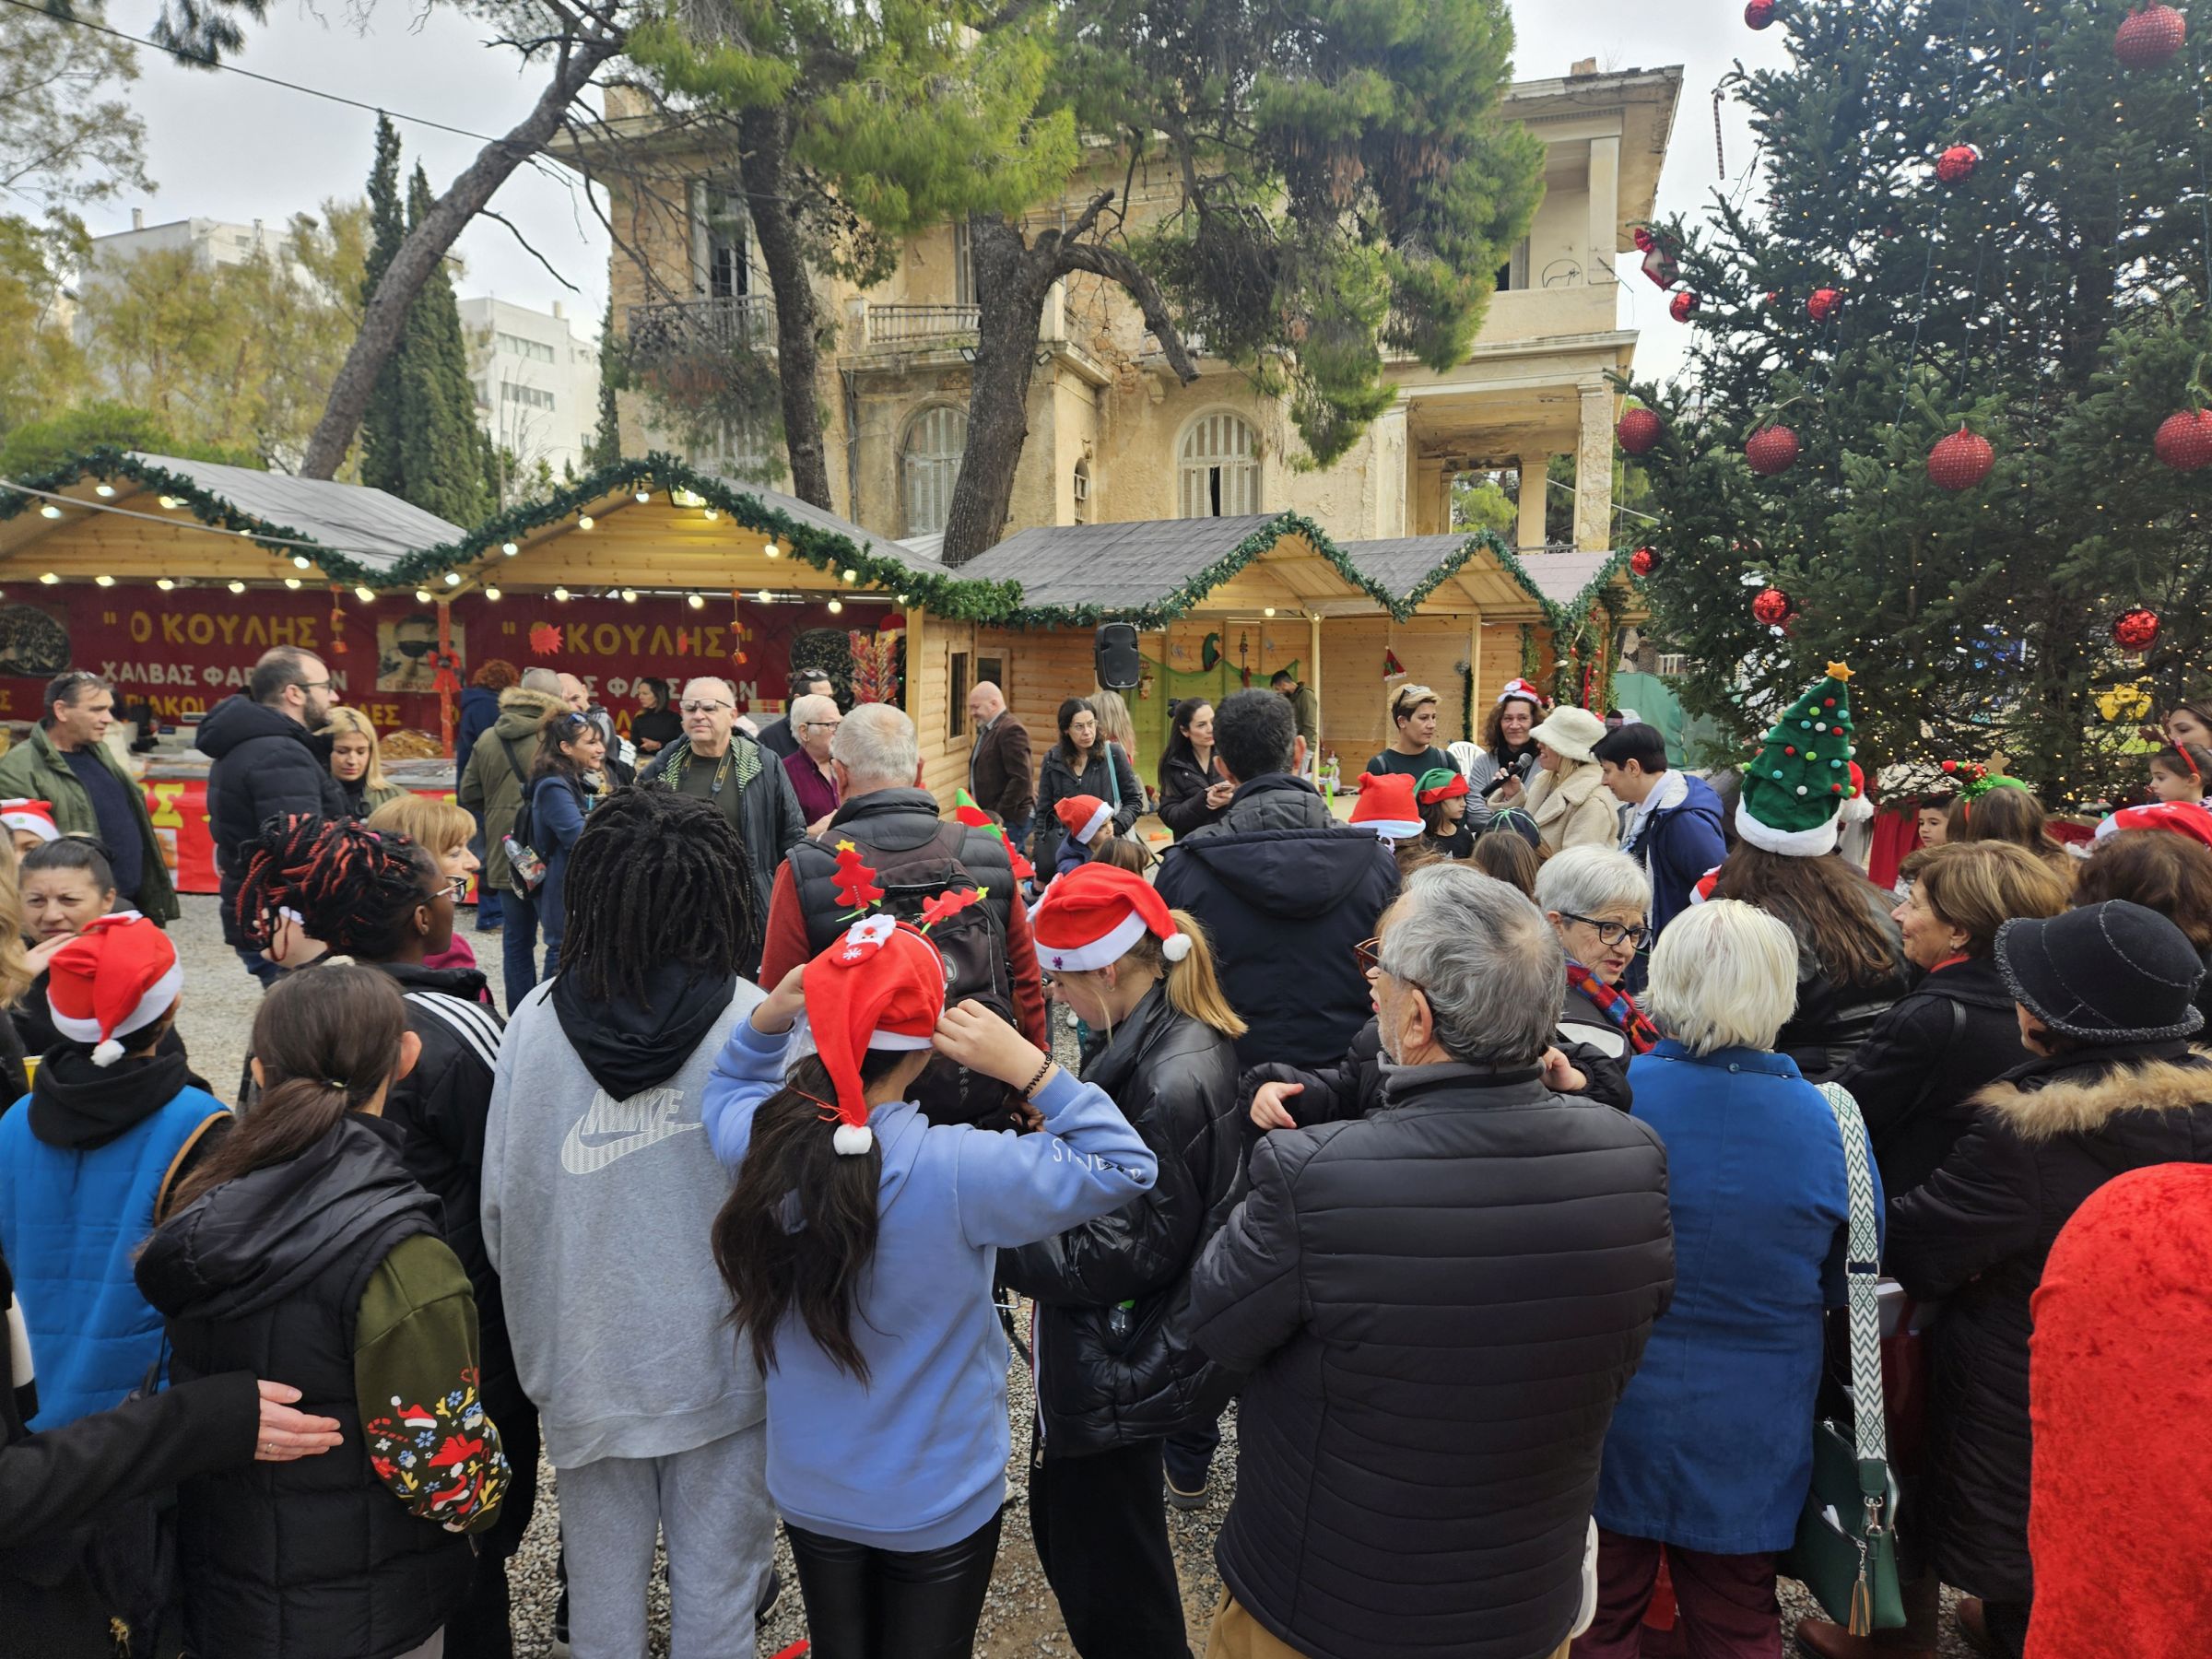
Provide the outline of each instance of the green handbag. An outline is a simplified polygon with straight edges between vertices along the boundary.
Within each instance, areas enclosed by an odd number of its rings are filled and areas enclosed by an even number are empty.
[[[1896,1563],[1894,1530],[1900,1495],[1888,1464],[1879,1342],[1878,1236],[1866,1134],[1853,1097],[1835,1084],[1819,1086],[1836,1121],[1845,1152],[1849,1197],[1847,1267],[1853,1424],[1850,1434],[1831,1419],[1815,1424],[1811,1482],[1791,1547],[1777,1559],[1778,1571],[1803,1582],[1830,1618],[1855,1637],[1906,1625]]]

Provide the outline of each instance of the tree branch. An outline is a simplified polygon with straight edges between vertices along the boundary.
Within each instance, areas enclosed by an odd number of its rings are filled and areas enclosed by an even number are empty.
[[[523,249],[531,254],[552,277],[571,292],[581,292],[580,288],[559,272],[540,251],[535,248],[513,223],[503,215],[487,206],[477,210],[477,217],[493,220],[507,228]]]
[[[1170,366],[1184,385],[1195,381],[1200,373],[1187,349],[1163,293],[1148,274],[1122,250],[1095,242],[1064,241],[1056,252],[1054,276],[1077,270],[1100,276],[1119,285],[1138,302],[1148,329],[1157,336]]]

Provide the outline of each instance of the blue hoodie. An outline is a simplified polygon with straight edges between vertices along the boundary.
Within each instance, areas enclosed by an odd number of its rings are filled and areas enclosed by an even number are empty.
[[[1652,813],[1632,845],[1624,848],[1648,868],[1653,890],[1651,922],[1654,938],[1689,904],[1689,893],[1697,882],[1724,861],[1727,852],[1721,799],[1703,779],[1681,772],[1687,794],[1679,804]]]
[[[1001,1509],[1010,1439],[1006,1402],[1006,1350],[991,1299],[997,1249],[1036,1242],[1119,1207],[1152,1187],[1157,1158],[1101,1090],[1061,1071],[1034,1098],[1046,1131],[1025,1135],[930,1124],[912,1102],[877,1105],[869,1122],[882,1150],[879,1240],[853,1306],[852,1331],[871,1373],[866,1383],[838,1369],[793,1318],[780,1328],[776,1362],[767,1372],[769,1492],[788,1523],[832,1537],[902,1553],[938,1549],[971,1535]],[[740,1019],[703,1090],[702,1116],[715,1155],[735,1170],[746,1156],[754,1112],[782,1087],[800,1033],[765,1034]]]

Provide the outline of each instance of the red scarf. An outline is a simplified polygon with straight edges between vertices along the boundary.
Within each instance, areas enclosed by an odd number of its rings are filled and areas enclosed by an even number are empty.
[[[1661,1037],[1627,993],[1603,981],[1584,966],[1571,959],[1566,964],[1570,985],[1583,994],[1607,1020],[1622,1032],[1630,1049],[1638,1055],[1650,1052]]]

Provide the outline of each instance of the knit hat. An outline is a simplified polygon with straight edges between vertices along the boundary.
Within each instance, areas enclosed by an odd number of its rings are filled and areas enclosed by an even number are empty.
[[[1994,959],[2010,994],[2051,1030],[2096,1047],[2147,1042],[2186,1036],[2199,1030],[2205,1018],[2193,1003],[2205,966],[2185,935],[2163,915],[2137,904],[2117,899],[2082,907],[2051,918],[2016,918],[2004,923],[1995,935]]]
[[[1516,677],[1509,681],[1495,700],[1499,704],[1515,699],[1529,702],[1535,710],[1540,712],[1545,706],[1547,700],[1535,685],[1524,678]]]
[[[1570,760],[1585,763],[1593,760],[1594,746],[1608,735],[1602,718],[1583,709],[1571,705],[1556,709],[1531,731],[1531,740],[1546,745]]]
[[[96,1066],[110,1066],[124,1056],[125,1050],[118,1039],[155,1022],[177,1001],[182,982],[176,950],[161,928],[133,911],[95,918],[83,932],[62,947],[52,959],[47,996],[56,1030],[72,1041],[95,1045],[91,1057]]]
[[[1040,965],[1052,971],[1088,971],[1118,960],[1147,932],[1161,941],[1161,955],[1170,962],[1182,960],[1192,947],[1189,936],[1179,930],[1165,901],[1142,876],[1116,865],[1096,863],[1077,867],[1053,882],[1030,919]]]
[[[27,830],[36,834],[43,843],[59,840],[60,832],[54,820],[52,805],[48,801],[24,798],[0,800],[0,824],[9,831]]]
[[[2212,810],[2196,802],[2172,802],[2126,807],[2112,813],[2097,825],[2093,839],[2101,842],[2123,831],[2163,830],[2181,834],[2212,848]]]
[[[1436,806],[1448,799],[1466,796],[1470,792],[1466,777],[1454,768],[1434,768],[1422,774],[1417,783],[1418,803],[1423,806]]]
[[[1080,845],[1088,846],[1091,841],[1112,818],[1112,808],[1103,800],[1093,795],[1082,794],[1063,799],[1056,804],[1054,810],[1068,836]]]
[[[1813,857],[1831,853],[1838,843],[1838,814],[1852,787],[1847,769],[1854,752],[1847,684],[1852,671],[1843,663],[1830,663],[1825,677],[1794,703],[1769,732],[1759,753],[1744,770],[1735,822],[1742,840],[1761,850],[1788,856]]]
[[[1509,806],[1493,809],[1486,833],[1506,833],[1517,835],[1533,850],[1541,846],[1541,832],[1531,815],[1522,808]]]
[[[943,1013],[949,975],[941,954],[922,933],[887,914],[876,914],[859,920],[809,964],[803,981],[806,1018],[815,1046],[834,1089],[835,1150],[840,1156],[865,1154],[874,1144],[861,1076],[861,1062],[868,1049],[927,1050]]]
[[[1404,840],[1421,834],[1425,828],[1417,807],[1415,779],[1408,774],[1368,774],[1361,779],[1359,795],[1350,821],[1355,826],[1371,830],[1383,841]]]

